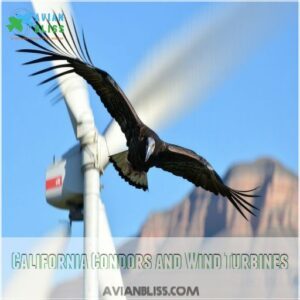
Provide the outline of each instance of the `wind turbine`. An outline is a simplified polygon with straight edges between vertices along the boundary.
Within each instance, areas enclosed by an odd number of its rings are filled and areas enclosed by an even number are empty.
[[[178,47],[181,37],[172,41],[176,51],[169,57],[165,57],[166,48],[162,49],[158,54],[164,63],[150,74],[145,69],[139,70],[146,76],[141,76],[145,81],[137,83],[136,88],[131,88],[128,94],[139,114],[148,124],[155,128],[160,127],[166,116],[166,111],[171,105],[176,108],[172,117],[176,117],[181,109],[189,107],[194,99],[193,95],[200,91],[203,93],[213,86],[218,80],[222,79],[215,66],[206,65],[205,55],[210,55],[206,52],[202,53],[201,59],[197,58],[202,44],[209,45],[209,36],[215,34],[229,36],[228,32],[234,25],[228,17],[229,13],[219,15],[215,26],[211,26],[209,21],[202,29],[188,36],[189,42]],[[64,164],[66,172],[59,177],[54,174],[58,169],[56,165],[49,168],[47,178],[48,186],[47,195],[48,199],[53,205],[64,206],[69,209],[67,202],[56,201],[62,196],[67,196],[65,200],[71,195],[61,195],[62,190],[70,170],[67,166],[76,166],[78,178],[81,184],[76,185],[77,191],[70,188],[70,194],[84,195],[84,219],[88,220],[85,224],[85,236],[93,238],[91,240],[87,239],[85,244],[87,253],[97,249],[97,237],[104,240],[100,243],[113,250],[113,245],[103,204],[99,200],[99,194],[100,180],[99,175],[108,163],[108,155],[104,137],[100,135],[95,127],[93,115],[89,106],[85,85],[81,79],[74,75],[70,75],[71,80],[60,84],[71,119],[76,137],[81,145],[81,149],[76,147],[66,154],[60,163]],[[105,137],[111,153],[117,153],[125,144],[117,124],[113,122],[105,133]],[[224,72],[220,72],[223,76],[229,65],[231,67],[236,64],[238,60],[232,60],[242,47],[238,43],[232,48],[222,53],[217,51],[214,53],[219,63],[219,68],[223,68]],[[96,272],[86,272],[85,277],[85,296],[93,298],[97,293]],[[32,1],[36,11],[45,12],[50,8],[60,13],[62,7],[49,2]],[[178,98],[174,98],[174,94],[169,93],[170,82],[167,75],[173,72],[175,76],[175,82],[180,82],[180,92]],[[203,81],[193,80],[187,82],[184,78],[186,74],[190,80],[198,69],[199,73],[202,66],[206,66],[205,73],[212,81]],[[248,27],[237,38],[243,40],[242,36],[246,36],[253,43],[263,36]],[[246,8],[241,8],[232,13],[240,22],[245,15],[250,18]],[[167,80],[160,84],[158,88],[151,89],[159,76],[163,76]],[[149,104],[153,108],[153,103],[163,98],[163,106],[156,105],[149,115]],[[196,68],[192,68],[192,73],[188,67],[191,61],[197,61]],[[80,163],[82,157],[83,174],[80,173]],[[259,20],[261,25],[267,25],[261,18],[261,13]],[[120,276],[116,274],[116,280],[121,280]],[[169,51],[172,47],[172,43],[167,47]],[[64,7],[67,16],[69,15],[68,10]],[[249,45],[243,50],[249,50]],[[71,159],[77,163],[72,164]],[[200,87],[196,83],[201,82]],[[104,283],[107,278],[103,277]],[[180,71],[177,70],[180,64]]]
[[[76,146],[70,151],[65,154],[66,159],[52,165],[47,172],[46,187],[46,197],[49,203],[57,207],[66,208],[70,210],[70,216],[71,220],[74,215],[78,215],[78,208],[83,207],[84,235],[84,250],[88,258],[91,259],[91,254],[99,251],[106,253],[115,253],[115,249],[108,224],[105,209],[100,197],[100,179],[99,172],[101,173],[107,161],[108,154],[104,139],[98,132],[95,126],[93,114],[90,108],[86,86],[82,79],[78,76],[70,75],[67,81],[59,81],[61,91],[64,96],[76,138],[80,142],[80,147]],[[112,285],[123,286],[120,270],[100,271],[90,268],[84,269],[84,295],[85,299],[98,299],[99,291],[102,292],[102,287]],[[71,20],[70,10],[67,4],[63,4],[38,1],[33,1],[33,5],[36,12],[54,11],[58,13],[64,11],[66,16]],[[78,193],[76,198],[72,193],[72,186]],[[71,194],[68,193],[68,183],[71,182]],[[125,299],[125,297],[120,296],[120,299]]]

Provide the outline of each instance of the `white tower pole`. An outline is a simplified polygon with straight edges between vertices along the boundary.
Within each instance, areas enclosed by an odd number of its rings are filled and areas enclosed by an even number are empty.
[[[98,273],[97,269],[94,269],[92,265],[92,254],[98,252],[98,207],[100,196],[100,180],[99,171],[96,164],[97,160],[97,133],[95,130],[92,134],[88,134],[81,140],[82,148],[82,168],[84,180],[84,221],[84,251],[87,257],[88,266],[84,271],[84,299],[89,300],[94,300],[98,299]]]
[[[97,239],[98,231],[97,216],[98,212],[99,192],[99,174],[97,169],[83,166],[84,168],[84,223],[84,248],[85,253],[88,257],[88,262],[91,262],[91,256],[93,252],[97,252]],[[93,269],[89,263],[88,267],[84,271],[84,298],[88,300],[93,300],[98,299],[98,278],[97,269]]]
[[[83,165],[84,187],[84,218],[83,222],[84,226],[84,251],[88,258],[88,265],[84,272],[84,299],[91,300],[98,299],[98,283],[97,270],[92,268],[91,259],[92,254],[97,252],[98,218],[99,187],[99,173],[97,169],[93,167],[89,167],[88,165]]]
[[[99,293],[102,295],[101,298],[107,300],[115,297],[108,295],[103,296],[104,288],[108,286],[123,287],[123,282],[120,269],[93,269],[91,263],[91,254],[98,252],[102,254],[115,254],[116,252],[110,229],[109,227],[104,204],[101,200],[100,193],[100,182],[99,169],[101,171],[101,167],[107,160],[108,154],[104,138],[94,129],[85,130],[84,126],[80,129],[88,133],[80,140],[82,147],[82,168],[84,179],[84,241],[84,251],[88,258],[89,268],[84,270],[84,299],[91,300],[99,299]],[[126,297],[119,295],[118,300],[126,300]],[[89,127],[90,122],[82,122]]]

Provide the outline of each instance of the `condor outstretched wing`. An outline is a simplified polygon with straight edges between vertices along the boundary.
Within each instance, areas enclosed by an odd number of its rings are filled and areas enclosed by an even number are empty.
[[[100,97],[104,105],[112,117],[117,121],[126,137],[127,141],[131,138],[134,131],[141,122],[130,102],[120,87],[108,73],[95,67],[90,58],[86,45],[83,33],[84,52],[77,33],[76,28],[73,21],[73,27],[75,32],[76,42],[74,38],[68,22],[65,16],[66,23],[71,37],[70,42],[63,31],[63,39],[59,38],[55,32],[54,35],[60,44],[55,44],[45,31],[35,32],[47,45],[47,47],[42,46],[30,38],[20,35],[16,35],[36,47],[36,49],[21,49],[17,51],[42,55],[42,57],[25,63],[25,65],[34,64],[50,61],[66,61],[66,63],[47,68],[31,74],[32,76],[44,73],[60,68],[69,68],[69,69],[44,80],[39,84],[44,84],[62,76],[72,73],[76,73],[85,79],[93,88]],[[58,89],[59,85],[56,85],[52,90]],[[41,27],[36,20],[36,26]],[[58,19],[57,22],[60,27]]]
[[[158,155],[154,162],[155,166],[184,178],[191,182],[197,186],[214,193],[216,195],[220,195],[226,197],[242,215],[247,220],[242,208],[253,215],[255,215],[251,209],[259,209],[244,199],[246,197],[257,197],[257,195],[248,194],[256,189],[245,191],[237,191],[225,185],[219,175],[214,170],[210,164],[202,157],[190,150],[176,145],[166,144],[166,147]]]

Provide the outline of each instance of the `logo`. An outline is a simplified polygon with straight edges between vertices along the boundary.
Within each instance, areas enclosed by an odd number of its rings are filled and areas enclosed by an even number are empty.
[[[33,30],[37,33],[39,32],[54,33],[64,33],[64,13],[53,14],[55,13],[35,13],[31,11],[24,9],[17,9],[8,19],[8,23],[4,26],[6,26],[9,32],[16,33],[20,33],[25,34]]]
[[[62,176],[57,176],[46,180],[46,190],[48,190],[56,188],[61,187],[63,182],[62,180]]]

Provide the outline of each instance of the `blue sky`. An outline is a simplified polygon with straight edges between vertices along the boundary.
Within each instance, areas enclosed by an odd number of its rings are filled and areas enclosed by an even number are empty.
[[[192,112],[181,118],[173,125],[158,132],[163,139],[192,149],[208,159],[222,176],[233,163],[256,160],[260,156],[269,156],[277,159],[296,173],[298,163],[297,100],[298,65],[297,14],[297,4],[290,2],[291,9],[285,23],[264,43],[229,77],[208,96],[206,100],[196,107]],[[45,234],[57,225],[59,221],[67,218],[68,213],[51,207],[46,203],[44,193],[45,170],[52,160],[53,155],[59,156],[76,143],[64,104],[50,105],[50,98],[45,96],[45,87],[35,87],[40,80],[28,77],[34,68],[20,66],[28,58],[14,51],[25,46],[23,42],[13,40],[5,25],[18,8],[32,9],[30,3],[3,3],[2,103],[2,144],[3,150],[2,169],[2,228],[4,236],[40,236]],[[126,87],[128,77],[143,59],[147,52],[197,15],[205,14],[211,6],[220,4],[192,3],[110,3],[73,3],[73,9],[78,26],[85,28],[89,51],[95,64],[110,73],[122,87]],[[134,235],[150,213],[168,208],[179,202],[192,188],[191,184],[181,179],[159,170],[151,170],[149,177],[150,192],[145,193],[127,185],[110,165],[102,179],[104,187],[102,197],[106,207],[113,235],[118,236]],[[95,94],[90,90],[91,102],[99,130],[103,130],[109,121],[110,117]],[[74,234],[80,235],[82,231],[82,224],[74,224]]]

